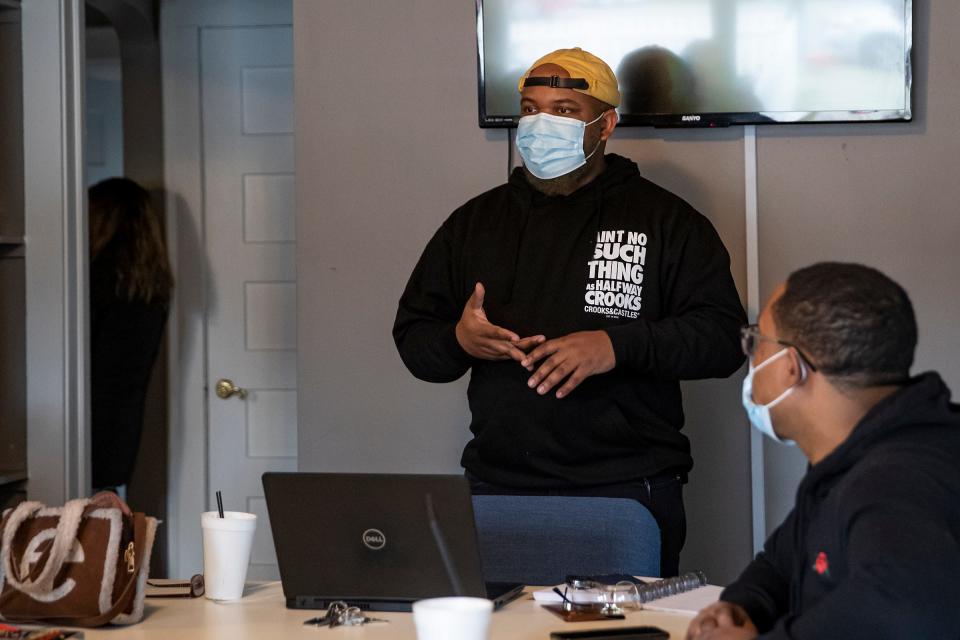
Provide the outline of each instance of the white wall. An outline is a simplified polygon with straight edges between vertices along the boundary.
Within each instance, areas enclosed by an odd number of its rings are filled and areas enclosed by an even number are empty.
[[[85,98],[86,135],[85,152],[86,185],[92,185],[107,178],[123,176],[123,120],[122,75],[119,42],[115,31],[109,27],[88,27],[86,31]]]

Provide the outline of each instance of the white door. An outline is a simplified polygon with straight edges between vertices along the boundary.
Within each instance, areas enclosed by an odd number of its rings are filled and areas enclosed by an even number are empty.
[[[201,32],[201,74],[205,228],[203,232],[209,261],[206,323],[208,354],[207,369],[209,504],[214,504],[214,491],[222,490],[226,509],[253,512],[259,516],[248,579],[276,579],[278,574],[260,477],[266,471],[295,471],[297,451],[296,329],[292,30],[287,27],[204,28]],[[219,381],[228,380],[245,391],[224,399],[215,392]]]

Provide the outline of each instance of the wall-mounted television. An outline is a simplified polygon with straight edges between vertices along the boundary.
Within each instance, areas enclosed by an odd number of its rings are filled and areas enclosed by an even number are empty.
[[[911,120],[912,0],[475,0],[477,20],[479,117],[480,127],[513,127],[519,119],[518,79],[532,61],[555,49],[578,46],[603,58],[618,75],[622,97],[620,125],[670,127],[815,122],[903,121]]]

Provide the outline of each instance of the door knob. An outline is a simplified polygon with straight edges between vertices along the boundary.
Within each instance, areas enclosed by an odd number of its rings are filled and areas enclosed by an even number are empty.
[[[235,385],[231,379],[220,379],[216,384],[216,393],[219,398],[223,399],[227,399],[235,395],[239,396],[242,400],[247,397],[247,391],[244,389]]]

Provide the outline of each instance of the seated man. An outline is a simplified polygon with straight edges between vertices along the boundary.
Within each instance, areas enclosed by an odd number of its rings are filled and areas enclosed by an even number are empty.
[[[756,325],[744,328],[741,342],[752,364],[743,387],[743,402],[754,426],[777,441],[795,443],[811,463],[799,487],[795,507],[740,577],[723,591],[719,602],[701,611],[689,626],[688,639],[771,638],[960,638],[960,607],[957,598],[960,560],[960,406],[950,403],[950,392],[936,372],[908,378],[918,334],[912,306],[903,289],[878,271],[855,264],[822,263],[795,272],[775,291]]]

